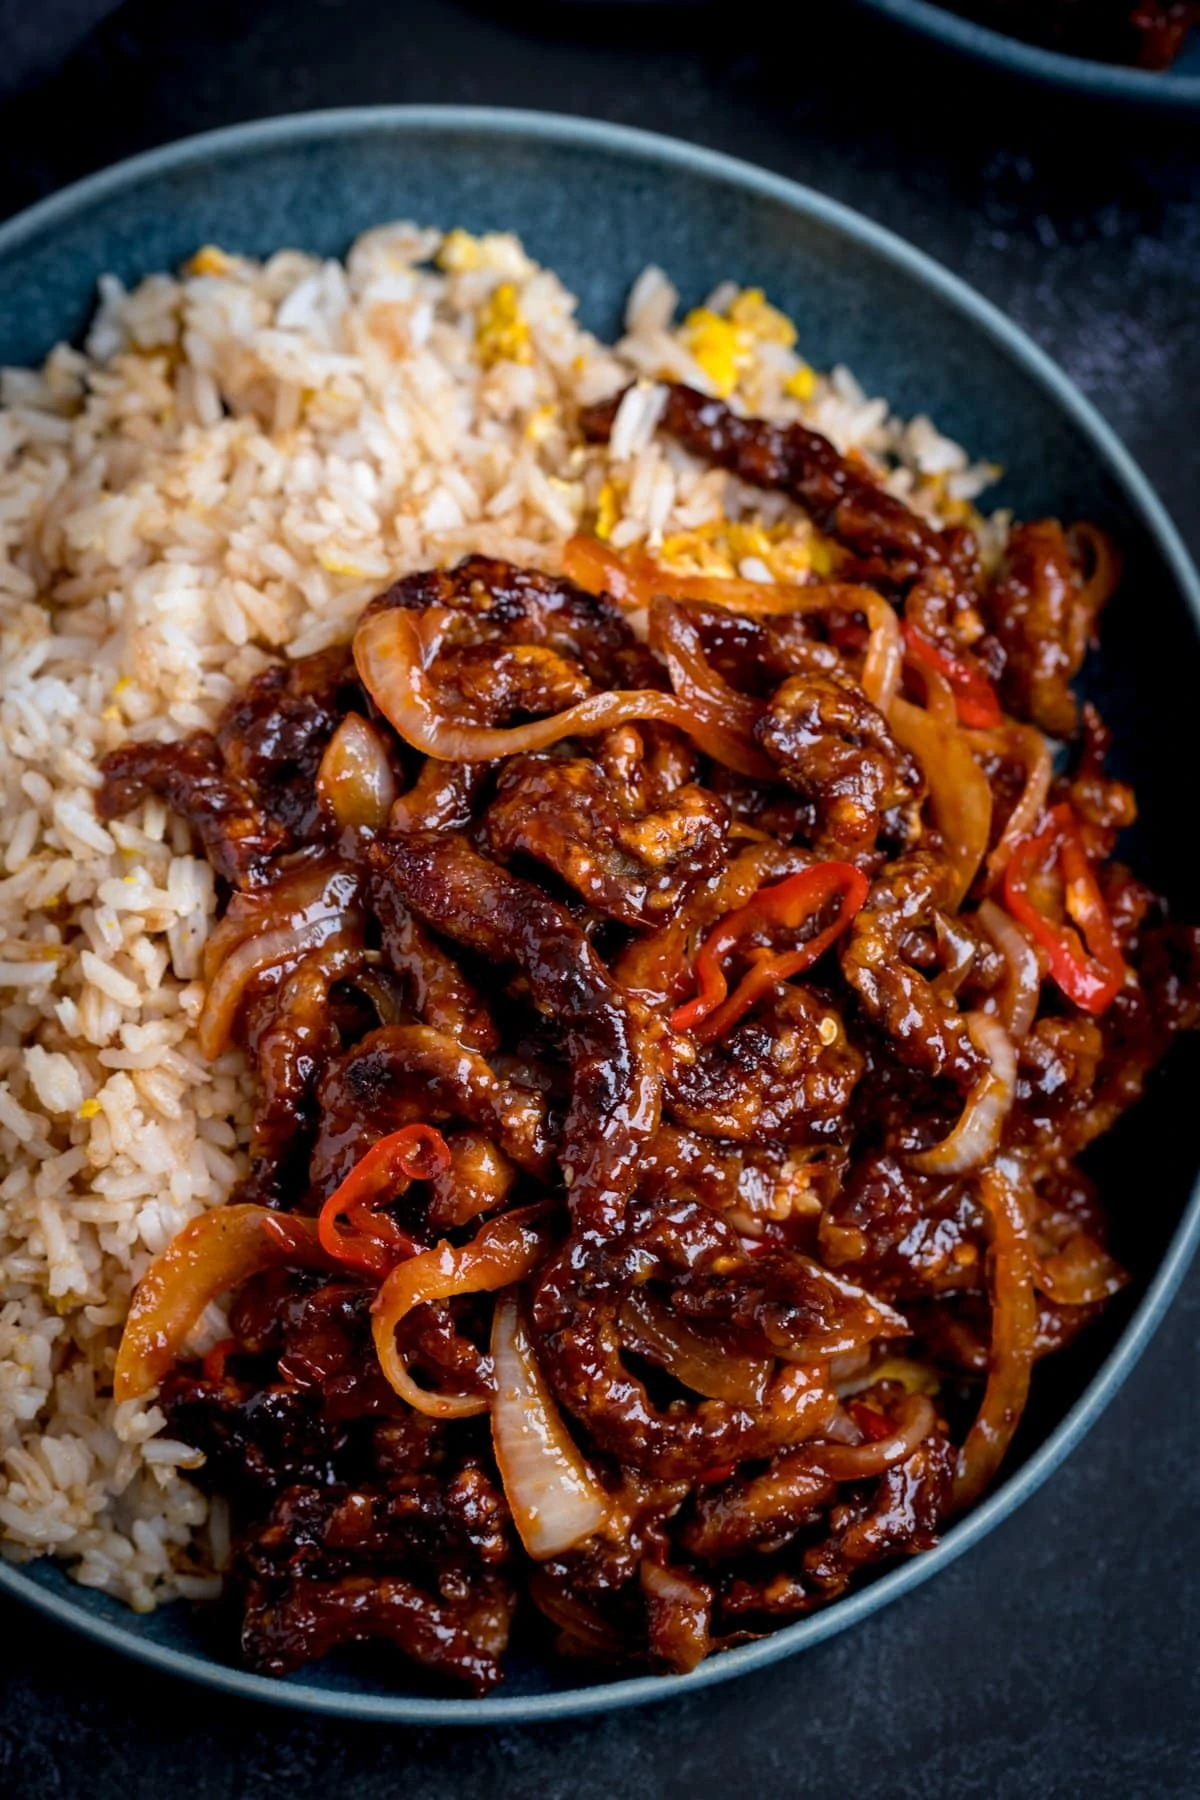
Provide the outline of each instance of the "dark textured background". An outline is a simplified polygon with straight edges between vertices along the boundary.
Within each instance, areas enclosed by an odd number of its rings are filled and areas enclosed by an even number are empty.
[[[768,56],[755,50],[750,9],[411,5],[388,0],[132,0],[77,41],[105,0],[0,1],[0,215],[121,156],[190,132],[264,114],[355,102],[496,102],[602,116],[687,137],[806,181],[903,233],[995,299],[1066,367],[1122,434],[1200,554],[1200,179],[1200,131],[997,82],[882,27],[847,0],[802,1]],[[211,1697],[110,1657],[10,1604],[0,1607],[0,1794],[15,1800],[268,1799],[536,1796],[538,1800],[622,1800],[768,1794],[817,1800],[1108,1795],[1125,1800],[1200,1793],[1197,1360],[1200,1281],[1194,1273],[1136,1373],[1085,1444],[1023,1511],[935,1582],[851,1633],[744,1683],[603,1721],[456,1735],[305,1720]]]

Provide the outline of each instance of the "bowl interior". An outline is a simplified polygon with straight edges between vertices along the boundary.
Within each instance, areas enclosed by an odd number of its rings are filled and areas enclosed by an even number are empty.
[[[0,230],[0,363],[36,362],[58,338],[77,338],[90,312],[97,275],[110,270],[126,281],[178,263],[205,241],[254,255],[288,245],[337,256],[361,229],[392,218],[515,232],[578,293],[584,323],[605,337],[617,333],[628,286],[649,260],[666,268],[690,305],[726,276],[762,288],[797,321],[803,354],[818,367],[843,362],[902,413],[928,412],[944,430],[1006,470],[995,499],[1024,515],[1085,516],[1103,523],[1123,545],[1127,574],[1106,623],[1104,650],[1089,678],[1120,743],[1120,771],[1137,784],[1143,812],[1129,853],[1141,872],[1195,916],[1198,876],[1179,830],[1174,770],[1188,765],[1190,712],[1200,668],[1186,559],[1099,424],[1013,330],[964,290],[873,227],[801,190],[726,161],[633,133],[527,116],[399,110],[295,120],[219,134],[96,179]],[[1196,1163],[1196,1135],[1184,1104],[1198,1061],[1179,1053],[1148,1101],[1105,1142],[1093,1165],[1124,1224],[1118,1242],[1138,1285],[1075,1349],[1044,1368],[1005,1486],[980,1519],[955,1528],[946,1553],[969,1541],[1033,1483],[1012,1478],[1030,1456],[1037,1476],[1067,1448],[1093,1401],[1076,1406],[1120,1339],[1141,1341],[1159,1295],[1129,1324],[1184,1215]],[[44,1563],[5,1579],[127,1647],[202,1658],[211,1680],[333,1708],[414,1718],[530,1715],[615,1704],[683,1684],[627,1681],[581,1696],[579,1670],[555,1661],[535,1637],[517,1653],[503,1698],[480,1705],[431,1699],[405,1667],[364,1656],[333,1659],[288,1684],[253,1682],[231,1669],[215,1622],[179,1606],[139,1619]],[[816,1619],[725,1659],[729,1673],[816,1639],[940,1565],[938,1552]]]

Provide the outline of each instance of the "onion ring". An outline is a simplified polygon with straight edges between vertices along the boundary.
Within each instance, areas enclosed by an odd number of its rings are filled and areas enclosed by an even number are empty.
[[[1015,1099],[1017,1063],[1012,1042],[1000,1021],[988,1014],[978,1011],[966,1014],[966,1029],[972,1043],[986,1061],[985,1071],[970,1092],[960,1118],[951,1133],[938,1144],[908,1156],[909,1167],[926,1175],[961,1175],[977,1169],[994,1154],[999,1145],[1003,1127]]]
[[[542,1258],[548,1244],[543,1205],[515,1211],[486,1223],[471,1242],[458,1248],[446,1241],[395,1266],[381,1287],[372,1306],[372,1332],[381,1369],[395,1392],[418,1411],[430,1417],[443,1419],[467,1417],[488,1411],[492,1401],[479,1395],[438,1395],[415,1383],[395,1343],[396,1326],[417,1306],[468,1293],[493,1291],[529,1276]]]

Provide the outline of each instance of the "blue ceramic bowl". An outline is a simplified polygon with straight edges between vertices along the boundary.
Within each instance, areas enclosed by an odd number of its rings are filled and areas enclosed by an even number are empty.
[[[1200,33],[1194,33],[1170,70],[1152,71],[1115,65],[1049,50],[966,19],[935,0],[858,0],[888,18],[947,47],[975,57],[1001,70],[1084,95],[1185,112],[1200,110]]]
[[[176,264],[206,240],[253,254],[292,244],[333,255],[364,227],[398,216],[471,228],[511,227],[580,294],[583,320],[601,334],[615,333],[627,287],[649,259],[665,266],[693,301],[727,275],[761,286],[799,322],[805,355],[819,366],[842,360],[906,414],[928,409],[946,431],[1010,471],[998,499],[1025,513],[1094,517],[1115,532],[1127,555],[1128,577],[1111,613],[1096,684],[1145,802],[1136,860],[1146,876],[1197,914],[1200,904],[1163,774],[1192,754],[1184,736],[1200,677],[1200,584],[1169,518],[1113,434],[1057,368],[995,310],[945,271],[855,214],[785,180],[693,147],[621,128],[549,116],[449,108],[398,108],[318,114],[226,130],[149,154],[67,190],[0,229],[0,362],[32,361],[85,324],[98,274],[111,269],[127,280]],[[1026,1498],[1082,1437],[1136,1360],[1167,1305],[1200,1235],[1200,1193],[1188,1201],[1197,1161],[1185,1056],[1167,1070],[1150,1101],[1105,1141],[1103,1175],[1132,1234],[1116,1246],[1136,1276],[1133,1291],[1079,1346],[1039,1370],[1035,1401],[1002,1484],[929,1555],[907,1562],[823,1613],[671,1679],[641,1676],[588,1686],[577,1668],[528,1651],[514,1656],[507,1687],[487,1701],[438,1697],[399,1664],[337,1657],[283,1682],[248,1674],[227,1661],[202,1614],[177,1605],[144,1618],[73,1584],[52,1563],[0,1568],[0,1587],[97,1642],[228,1692],[355,1718],[480,1724],[591,1713],[677,1694],[755,1670],[850,1626],[947,1566]],[[1146,1195],[1146,1146],[1154,1145],[1152,1198]]]

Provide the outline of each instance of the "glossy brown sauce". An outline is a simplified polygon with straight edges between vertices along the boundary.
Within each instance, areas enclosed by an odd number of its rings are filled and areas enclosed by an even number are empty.
[[[161,1387],[172,1432],[207,1455],[200,1481],[232,1502],[242,1651],[252,1666],[279,1673],[346,1643],[377,1639],[473,1692],[491,1688],[518,1608],[576,1655],[672,1669],[812,1611],[893,1558],[922,1550],[991,1477],[1018,1420],[1033,1364],[1088,1324],[1124,1278],[1105,1251],[1104,1211],[1075,1158],[1139,1093],[1176,1029],[1197,1023],[1197,942],[1111,854],[1134,799],[1103,771],[1104,727],[1071,691],[1114,567],[1098,533],[1043,521],[1015,526],[1001,566],[985,576],[970,531],[928,525],[812,432],[740,419],[719,403],[675,387],[662,426],[695,453],[800,503],[838,548],[837,587],[751,615],[722,590],[673,598],[670,575],[634,572],[654,600],[647,648],[609,597],[481,558],[403,579],[368,610],[427,632],[424,674],[397,667],[439,729],[514,729],[511,750],[482,759],[427,756],[345,651],[271,668],[234,701],[215,735],[111,755],[99,810],[112,817],[157,794],[188,819],[225,889],[225,915],[208,948],[210,1042],[242,1045],[256,1090],[249,1174],[236,1201],[312,1221],[385,1137],[432,1126],[447,1154],[349,1210],[340,1243],[368,1242],[373,1269],[313,1248],[243,1282],[230,1302],[230,1340],[202,1366],[180,1363]],[[516,1294],[543,1385],[607,1509],[603,1527],[533,1558],[513,1522],[531,1494],[499,1470],[489,1425],[495,1278],[399,1313],[392,1346],[422,1391],[461,1399],[460,1417],[433,1417],[401,1395],[376,1355],[372,1309],[384,1275],[441,1243],[452,1260],[496,1219],[526,1218]],[[673,698],[670,718],[640,716],[530,751],[520,735],[534,722],[616,693]],[[1043,732],[1074,743],[1065,765],[1009,842]],[[974,782],[975,813],[957,807],[934,741]],[[704,946],[725,996],[704,1000]],[[611,428],[612,405],[584,417],[593,438]],[[1014,892],[1034,910],[1026,930],[1006,907]],[[908,648],[880,678],[901,621]]]

